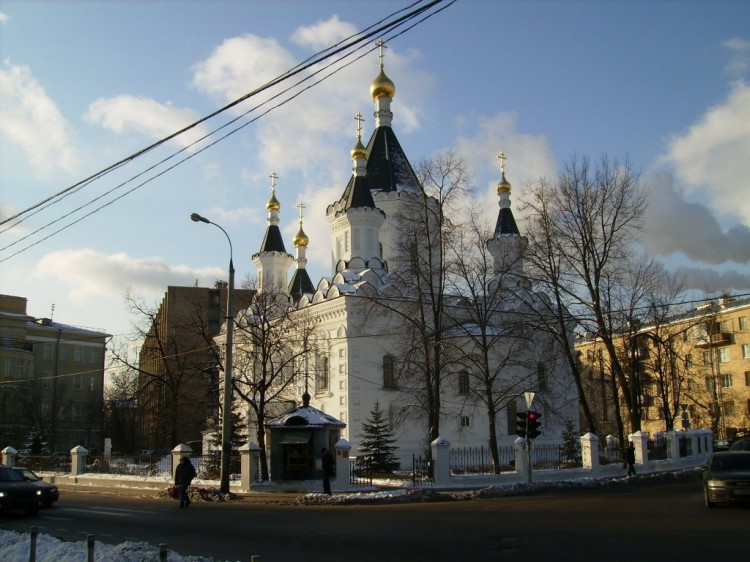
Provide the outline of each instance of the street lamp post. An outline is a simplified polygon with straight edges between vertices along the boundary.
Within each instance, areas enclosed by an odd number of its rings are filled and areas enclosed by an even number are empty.
[[[233,369],[232,363],[233,341],[233,326],[234,322],[233,311],[234,289],[234,274],[232,242],[226,231],[219,225],[196,213],[192,213],[190,217],[192,221],[212,224],[221,230],[227,238],[230,249],[229,274],[226,311],[226,343],[223,396],[222,429],[222,437],[220,465],[220,492],[229,493],[229,485],[231,450],[231,421],[232,399]]]

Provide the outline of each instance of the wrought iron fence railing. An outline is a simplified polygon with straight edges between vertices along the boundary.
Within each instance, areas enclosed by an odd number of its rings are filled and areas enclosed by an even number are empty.
[[[412,472],[412,482],[415,487],[422,486],[428,486],[433,484],[432,473],[432,462],[431,460],[421,456],[413,455]]]
[[[491,451],[488,447],[460,447],[458,448],[451,448],[449,454],[450,470],[453,475],[476,474],[491,474],[510,471],[513,471],[515,466],[515,451],[514,447],[502,447],[498,449],[499,464],[499,468],[496,472]]]

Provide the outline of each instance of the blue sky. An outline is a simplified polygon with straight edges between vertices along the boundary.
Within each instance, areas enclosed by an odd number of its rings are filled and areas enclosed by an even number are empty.
[[[629,159],[651,192],[643,244],[648,252],[687,274],[691,288],[750,293],[750,199],[746,195],[750,129],[750,1],[481,1],[459,0],[387,44],[385,70],[396,85],[393,127],[413,164],[449,148],[465,156],[490,216],[497,212],[498,151],[507,153],[506,172],[517,204],[527,182],[554,173],[571,154]],[[186,146],[181,137],[43,210],[0,235],[0,292],[28,297],[29,314],[54,317],[59,321],[125,335],[132,319],[123,302],[127,290],[155,304],[169,285],[208,285],[227,276],[228,247],[221,231],[188,219],[194,210],[223,226],[232,240],[238,282],[256,276],[250,257],[259,250],[265,228],[271,171],[276,171],[283,232],[289,253],[297,226],[297,202],[304,202],[304,228],[310,239],[308,269],[314,282],[331,271],[329,231],[324,208],[340,196],[351,172],[350,150],[356,140],[354,114],[363,113],[365,141],[374,128],[369,87],[379,68],[374,51],[298,97],[200,153],[182,152],[192,157],[172,170],[147,168]],[[408,5],[407,1],[358,2],[332,1],[38,1],[2,0],[0,4],[0,220],[12,216],[232,101],[322,49]],[[41,242],[44,237],[82,215],[69,212],[99,196],[108,206]],[[204,124],[203,133],[214,129],[249,108],[247,103]],[[114,202],[108,191],[146,170],[145,175],[113,193],[119,196],[155,174],[161,174]],[[56,224],[20,242],[21,237],[67,214]]]

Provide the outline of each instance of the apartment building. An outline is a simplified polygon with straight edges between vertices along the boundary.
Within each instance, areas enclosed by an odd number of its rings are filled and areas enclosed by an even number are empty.
[[[80,444],[93,451],[102,451],[104,370],[106,346],[111,336],[102,331],[81,328],[55,321],[50,318],[37,318],[27,313],[27,298],[0,294],[0,449],[10,445],[19,451],[29,447],[32,433],[38,435],[36,446],[43,444],[49,452],[67,451]]]
[[[170,449],[179,443],[189,443],[198,451],[206,425],[219,416],[219,385],[220,363],[213,338],[219,334],[226,319],[227,284],[218,280],[213,288],[169,286],[154,316],[140,352],[137,400],[138,435],[136,439],[137,449]],[[255,291],[247,289],[234,289],[234,310],[249,306]]]
[[[658,324],[645,325],[616,339],[618,354],[628,377],[633,377],[637,390],[637,407],[641,410],[642,431],[654,432],[686,428],[710,428],[717,437],[730,438],[750,427],[750,299],[725,297],[704,304]],[[618,408],[629,432],[621,393],[614,382],[607,354],[601,341],[596,338],[581,338],[576,343],[579,359],[584,369],[584,385],[588,402],[595,415],[600,432],[617,434]]]

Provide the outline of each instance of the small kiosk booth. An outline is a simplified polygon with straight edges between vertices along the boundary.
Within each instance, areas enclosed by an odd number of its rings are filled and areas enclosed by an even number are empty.
[[[266,423],[265,427],[271,454],[270,475],[272,481],[309,480],[322,478],[321,449],[325,448],[335,455],[334,447],[341,437],[341,430],[347,427],[345,423],[309,405],[309,394],[305,393],[303,397],[303,405],[291,409]]]

